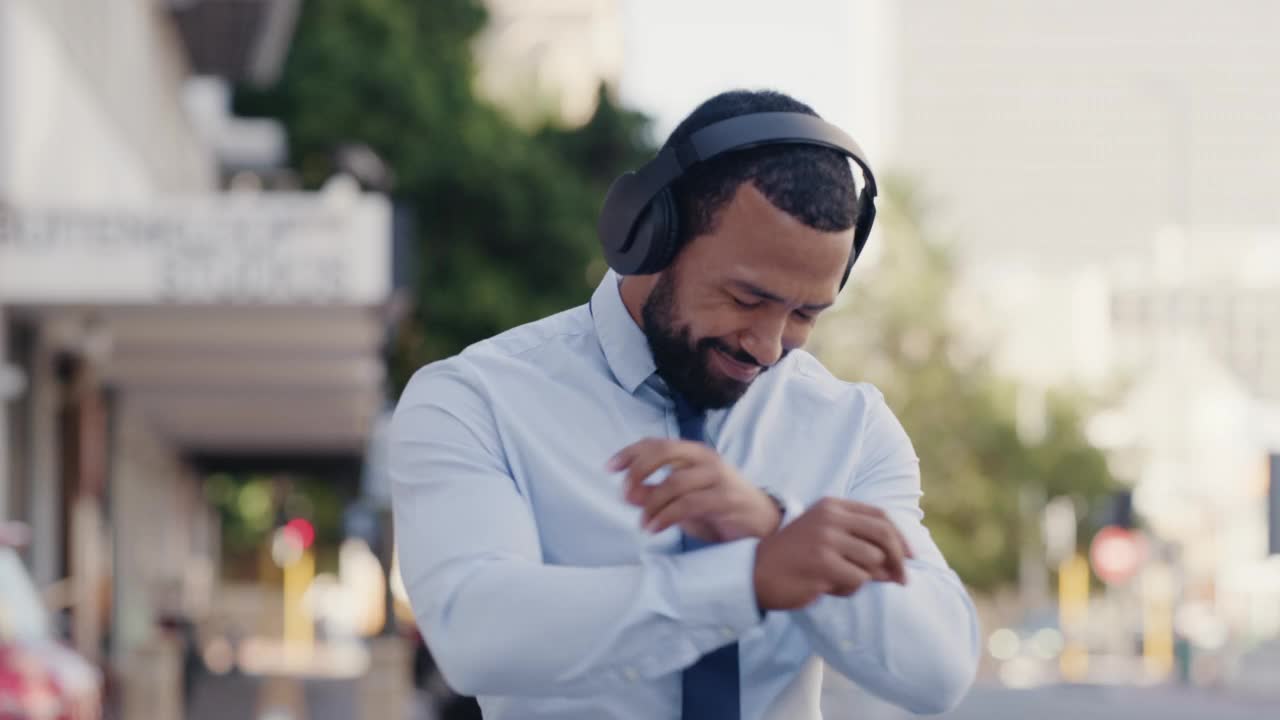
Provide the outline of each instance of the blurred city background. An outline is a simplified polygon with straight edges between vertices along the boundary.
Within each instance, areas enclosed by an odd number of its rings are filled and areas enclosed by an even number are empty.
[[[985,642],[978,685],[952,718],[1275,718],[1280,695],[1280,42],[1280,5],[1266,0],[962,0],[738,0],[6,0],[0,3],[0,717],[309,720],[479,717],[436,673],[396,578],[381,433],[399,390],[413,369],[508,327],[584,302],[603,273],[594,218],[612,177],[643,162],[684,114],[720,89],[772,87],[795,95],[860,140],[886,190],[869,253],[810,347],[840,376],[878,383],[910,432],[923,464],[926,523],[979,604]],[[905,717],[829,673],[823,706],[829,719]]]

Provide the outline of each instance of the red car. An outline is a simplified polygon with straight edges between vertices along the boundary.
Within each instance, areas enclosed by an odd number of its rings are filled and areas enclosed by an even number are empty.
[[[98,720],[101,716],[102,675],[92,664],[57,641],[51,627],[50,619],[33,582],[15,548],[25,543],[26,529],[19,525],[0,522],[0,720]]]

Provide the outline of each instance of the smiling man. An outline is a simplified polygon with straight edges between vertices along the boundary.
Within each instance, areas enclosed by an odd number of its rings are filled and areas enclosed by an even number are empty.
[[[818,718],[823,665],[879,696],[915,712],[943,712],[963,697],[975,673],[979,637],[972,603],[921,523],[919,465],[907,435],[873,386],[838,381],[802,348],[818,315],[833,303],[867,237],[874,214],[874,179],[851,138],[823,122],[805,105],[781,93],[734,91],[703,102],[673,133],[654,162],[616,181],[599,223],[610,270],[588,304],[502,334],[419,371],[404,391],[392,425],[391,463],[401,570],[420,626],[446,679],[459,691],[478,696],[486,718],[669,718],[714,720]],[[865,173],[859,195],[849,160]]]

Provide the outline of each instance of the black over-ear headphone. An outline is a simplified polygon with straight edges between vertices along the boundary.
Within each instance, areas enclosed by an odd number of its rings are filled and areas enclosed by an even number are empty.
[[[614,181],[607,193],[598,223],[598,230],[608,265],[622,275],[652,274],[667,268],[679,249],[680,236],[676,204],[671,188],[673,182],[698,163],[728,152],[775,144],[799,144],[826,147],[837,151],[854,161],[864,174],[864,187],[858,198],[853,245],[841,283],[843,287],[868,238],[875,216],[876,182],[860,148],[849,135],[837,127],[811,115],[788,112],[765,112],[738,116],[714,123],[694,132],[684,141],[662,149],[654,159],[636,171],[625,173]]]

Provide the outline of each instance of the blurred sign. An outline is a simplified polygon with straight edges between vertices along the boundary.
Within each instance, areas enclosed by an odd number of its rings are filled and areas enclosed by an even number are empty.
[[[1108,584],[1121,584],[1132,578],[1144,559],[1145,545],[1141,537],[1133,531],[1115,526],[1103,527],[1094,537],[1090,549],[1090,562],[1097,576]]]
[[[164,200],[147,208],[100,210],[0,208],[0,302],[35,303],[274,303],[377,304],[387,300],[391,286],[391,210],[386,198],[374,194],[321,192],[313,193],[216,194]]]

